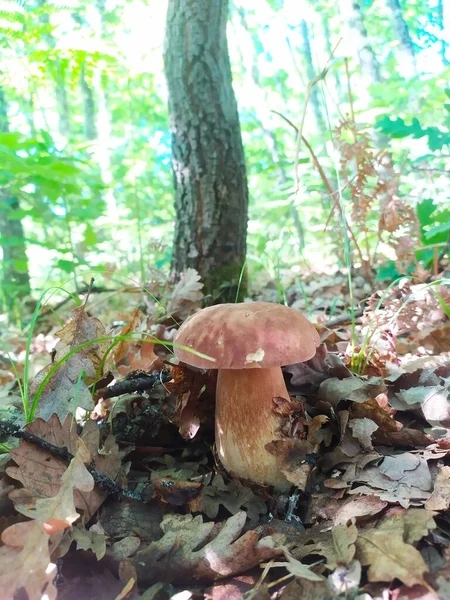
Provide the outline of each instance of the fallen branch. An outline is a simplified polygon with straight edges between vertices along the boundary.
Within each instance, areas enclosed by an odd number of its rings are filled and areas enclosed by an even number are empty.
[[[74,455],[68,451],[66,447],[59,447],[27,431],[22,429],[17,425],[8,421],[0,420],[0,434],[22,439],[39,447],[44,450],[68,463],[74,458]],[[96,484],[109,494],[126,497],[144,502],[144,500],[142,496],[121,487],[111,479],[99,472],[91,464],[85,465],[87,469],[92,476]]]

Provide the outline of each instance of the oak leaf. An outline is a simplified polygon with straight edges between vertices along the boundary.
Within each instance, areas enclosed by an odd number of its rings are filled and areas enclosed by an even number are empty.
[[[365,566],[369,566],[368,577],[370,582],[391,581],[395,577],[408,586],[419,584],[425,584],[424,576],[428,569],[419,551],[413,546],[404,541],[404,523],[402,519],[389,517],[384,519],[379,528],[360,532],[356,541],[357,559]]]
[[[37,500],[33,507],[22,507],[22,512],[35,520],[16,524],[3,531],[2,538],[4,545],[0,550],[0,589],[4,598],[12,598],[20,588],[24,588],[30,600],[41,600],[44,589],[47,598],[54,600],[56,596],[56,589],[53,583],[57,567],[51,563],[49,547],[50,535],[60,532],[69,527],[79,516],[75,509],[74,498],[75,489],[87,492],[93,488],[95,482],[83,463],[89,459],[89,453],[80,439],[77,452],[62,476],[59,489],[55,497]],[[55,545],[55,536],[51,539]]]
[[[92,410],[93,406],[92,396],[88,386],[98,379],[100,365],[109,343],[105,341],[86,345],[67,358],[47,382],[39,398],[35,416],[48,420],[53,413],[57,414],[62,421],[78,407],[88,410]],[[84,305],[75,309],[72,314],[72,319],[56,335],[61,340],[56,344],[54,361],[58,362],[76,348],[81,345],[92,340],[106,337],[105,329],[99,320],[94,317],[89,317],[85,311]],[[37,374],[30,388],[32,394],[36,393],[40,385],[54,366],[50,364]]]
[[[138,579],[141,585],[147,585],[159,581],[184,583],[188,580],[197,580],[212,581],[244,572],[262,562],[283,554],[282,550],[274,548],[270,537],[259,540],[256,531],[248,531],[241,536],[247,516],[245,512],[241,511],[221,524],[204,523],[201,516],[181,515],[170,514],[165,516],[161,524],[164,534],[161,539],[150,544],[131,559],[138,575]]]
[[[34,507],[39,500],[53,497],[59,492],[62,480],[67,469],[67,465],[63,460],[44,449],[26,441],[20,440],[19,446],[11,451],[11,457],[18,466],[12,466],[7,469],[8,476],[21,482],[24,487],[10,492],[10,498],[14,501],[16,510],[23,514],[27,514],[26,510]],[[116,480],[121,468],[121,460],[118,453],[118,447],[112,435],[105,440],[103,450],[99,451],[100,435],[96,422],[88,421],[79,439],[76,427],[70,414],[62,425],[57,416],[53,414],[48,422],[38,419],[25,427],[27,431],[48,442],[61,448],[66,448],[71,454],[75,454],[80,440],[83,440],[87,450],[87,462],[93,459],[96,470],[104,475]],[[98,488],[87,491],[80,489],[75,490],[75,506],[83,511],[88,519],[95,513],[106,498],[106,492]]]
[[[434,486],[434,489],[431,495],[425,503],[425,507],[429,510],[445,510],[449,508],[450,504],[450,466],[443,466],[437,475]]]

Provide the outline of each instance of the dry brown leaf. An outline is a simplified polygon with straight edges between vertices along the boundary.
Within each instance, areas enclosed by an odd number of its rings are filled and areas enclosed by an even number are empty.
[[[147,328],[147,318],[141,310],[136,309],[129,315],[123,315],[124,321],[126,321],[125,325],[121,328],[120,336],[128,335],[135,332],[144,332]],[[136,342],[133,340],[121,340],[114,349],[113,354],[115,364],[118,366],[126,362],[130,350]]]
[[[183,320],[189,316],[195,309],[199,307],[204,296],[202,292],[203,284],[200,280],[200,275],[194,268],[188,268],[181,276],[179,281],[174,288],[168,303],[167,309],[169,314],[175,317]]]
[[[357,519],[363,517],[368,517],[379,513],[387,506],[387,502],[383,501],[376,496],[369,496],[361,496],[349,499],[337,510],[333,520],[336,525],[343,524],[353,518]]]
[[[174,506],[185,506],[191,512],[200,512],[203,508],[203,484],[199,482],[183,481],[166,477],[158,478],[153,476],[152,481],[157,497],[162,502]]]
[[[310,422],[308,422],[308,433],[307,438],[308,442],[313,444],[318,442],[317,438],[317,434],[324,424],[329,421],[329,417],[326,415],[317,415],[312,418]]]
[[[11,457],[17,466],[8,468],[7,472],[9,476],[20,481],[25,488],[10,492],[10,498],[14,501],[16,509],[23,514],[27,514],[24,509],[35,506],[37,501],[55,496],[60,488],[62,479],[68,467],[64,461],[32,443],[20,440],[19,446],[11,451]],[[66,447],[70,453],[75,454],[80,438],[84,442],[89,452],[87,462],[93,460],[96,468],[100,473],[116,480],[121,467],[121,462],[118,452],[118,447],[112,435],[106,439],[102,454],[99,450],[100,433],[95,422],[90,421],[86,424],[82,436],[78,438],[76,426],[70,414],[61,426],[57,415],[53,415],[48,422],[39,419],[26,426],[27,431],[61,448]],[[98,488],[87,491],[78,488],[75,492],[75,503],[76,507],[83,510],[85,515],[89,520],[105,499],[107,494]]]
[[[58,492],[54,497],[43,500],[37,500],[33,509],[25,508],[22,512],[35,520],[14,525],[4,531],[1,538],[5,545],[0,550],[0,587],[3,597],[11,599],[20,588],[24,588],[30,600],[41,600],[44,588],[46,596],[51,600],[56,599],[56,589],[53,583],[57,567],[51,563],[49,548],[49,536],[70,526],[79,516],[75,509],[74,500],[75,488],[87,492],[93,488],[95,482],[83,463],[89,459],[89,454],[83,443],[79,440],[77,452],[61,478],[61,482]]]
[[[398,431],[402,428],[402,424],[394,420],[392,416],[392,409],[384,408],[377,399],[378,398],[370,398],[362,403],[354,403],[350,408],[351,418],[368,418],[375,422],[383,432],[393,432]],[[379,395],[383,396],[384,394]]]
[[[204,505],[202,510],[211,520],[217,517],[220,507],[223,506],[233,515],[241,510],[245,509],[248,517],[251,521],[258,521],[261,515],[266,514],[267,510],[266,503],[248,487],[244,485],[238,480],[234,479],[227,483],[225,483],[222,475],[216,474],[211,483],[204,488]]]
[[[425,508],[429,510],[445,510],[449,508],[450,504],[450,466],[442,466],[437,475],[434,485],[434,489],[431,495],[425,503]]]
[[[73,528],[69,533],[69,539],[76,543],[77,550],[89,550],[93,552],[98,560],[101,560],[104,556],[106,552],[106,537],[104,533],[101,533],[94,530],[87,530],[81,523],[78,526]]]
[[[246,591],[247,592],[253,590],[258,579],[257,575],[242,575],[219,582],[210,587],[205,590],[204,600],[242,600]],[[263,598],[256,596],[252,596],[252,600],[263,600]]]
[[[214,402],[217,376],[216,372],[210,371],[203,373],[188,368],[183,365],[171,366],[171,373],[173,380],[167,384],[168,389],[176,393],[177,397],[176,411],[173,421],[179,428],[180,435],[186,439],[193,439],[197,433],[202,423],[209,422],[212,429],[213,427],[213,420]]]
[[[329,600],[330,596],[330,589],[325,580],[319,581],[311,581],[304,579],[296,579],[288,584],[281,594],[280,600],[298,600],[302,599],[313,600]]]
[[[348,566],[354,559],[356,549],[355,544],[358,535],[358,531],[353,518],[350,523],[337,525],[333,527],[332,532],[333,545],[335,552],[335,556],[327,555],[327,567],[333,570],[340,564]]]
[[[44,532],[42,523],[35,521],[14,525],[3,532],[2,539],[5,545],[0,548],[0,584],[2,596],[6,598],[12,598],[20,588],[24,588],[29,600],[42,600],[44,588],[49,600],[56,600],[56,587],[52,584],[56,574],[56,565],[51,562],[49,547],[49,536]]]
[[[368,575],[369,581],[374,582],[386,581],[390,583],[395,577],[408,586],[425,583],[424,576],[428,569],[419,551],[413,545],[405,543],[403,538],[404,532],[404,522],[400,519],[386,518],[379,528],[360,531],[356,541],[357,557],[363,566],[369,566]]]
[[[88,386],[102,375],[98,371],[109,342],[105,341],[87,345],[68,358],[51,377],[40,396],[35,415],[47,421],[53,413],[57,414],[62,421],[78,407],[88,410],[92,410],[93,406],[92,396]],[[59,361],[78,346],[92,340],[106,337],[106,330],[97,318],[88,316],[83,305],[73,311],[72,318],[66,326],[55,335],[60,339],[55,348],[55,362]],[[50,364],[37,374],[30,388],[30,393],[35,394],[39,386],[54,365]]]
[[[318,397],[322,400],[329,403],[334,409],[338,406],[339,402],[347,400],[359,403],[364,403],[370,398],[374,398],[386,391],[386,386],[383,380],[377,377],[373,377],[366,380],[362,378],[353,375],[353,376],[342,379],[335,377],[326,380],[320,385]]]
[[[397,502],[406,507],[410,504],[411,500],[424,501],[429,497],[432,486],[432,477],[427,462],[422,457],[406,453],[385,457],[380,465],[362,468],[357,471],[348,470],[342,479],[347,482],[364,482],[368,485],[353,488],[350,493],[378,495],[383,500],[390,502]]]
[[[378,429],[378,425],[372,420],[367,418],[362,418],[360,419],[351,419],[348,424],[348,425],[352,431],[353,436],[361,443],[362,447],[366,450],[373,450],[372,441],[372,434]]]
[[[309,460],[308,455],[314,454],[315,450],[315,446],[306,440],[296,439],[284,439],[282,440],[274,440],[265,446],[266,450],[275,456],[279,467],[289,481],[303,491],[306,489],[310,473],[311,473],[313,463]]]
[[[131,560],[136,569],[140,585],[147,585],[157,581],[184,583],[191,579],[210,581],[242,573],[266,560],[282,555],[282,551],[274,548],[271,538],[264,538],[258,541],[258,533],[249,530],[241,537],[246,519],[246,513],[242,511],[220,524],[204,523],[201,516],[181,515],[166,515],[161,524],[164,533],[163,537],[135,555]]]

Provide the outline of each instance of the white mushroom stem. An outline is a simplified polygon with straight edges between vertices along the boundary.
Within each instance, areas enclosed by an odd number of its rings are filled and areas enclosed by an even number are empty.
[[[289,489],[290,484],[277,465],[275,457],[265,449],[265,445],[273,440],[280,439],[279,428],[282,423],[282,417],[274,412],[273,397],[289,398],[281,369],[277,367],[262,369],[220,369],[218,375],[216,402],[216,442],[218,454],[223,465],[230,474],[264,485],[271,485],[280,491]]]

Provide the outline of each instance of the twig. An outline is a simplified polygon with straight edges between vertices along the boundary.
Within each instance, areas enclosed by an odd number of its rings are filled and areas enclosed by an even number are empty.
[[[100,398],[107,399],[113,398],[124,394],[128,394],[136,392],[141,392],[150,390],[155,384],[168,382],[172,377],[168,371],[162,371],[161,373],[153,374],[140,373],[138,376],[130,377],[118,382],[112,386],[106,387],[96,391],[95,396],[96,399]]]
[[[38,323],[39,322],[50,314],[57,311],[68,303],[73,299],[72,296],[67,296],[52,307],[47,306],[43,308],[37,318]],[[89,293],[94,293],[115,292],[117,289],[112,289],[99,286],[89,285],[85,285],[78,293],[82,295],[87,293],[89,290]]]
[[[336,326],[344,324],[362,316],[365,309],[359,309],[354,311],[353,315],[351,314],[346,314],[331,320],[323,324],[327,328],[332,328]]]
[[[75,456],[65,447],[59,447],[27,431],[22,429],[17,425],[8,421],[0,420],[0,433],[24,440],[35,445],[66,462],[70,462]],[[126,497],[141,501],[144,501],[141,495],[132,492],[121,487],[112,480],[95,469],[92,462],[90,465],[85,465],[87,469],[97,484],[109,494]]]

